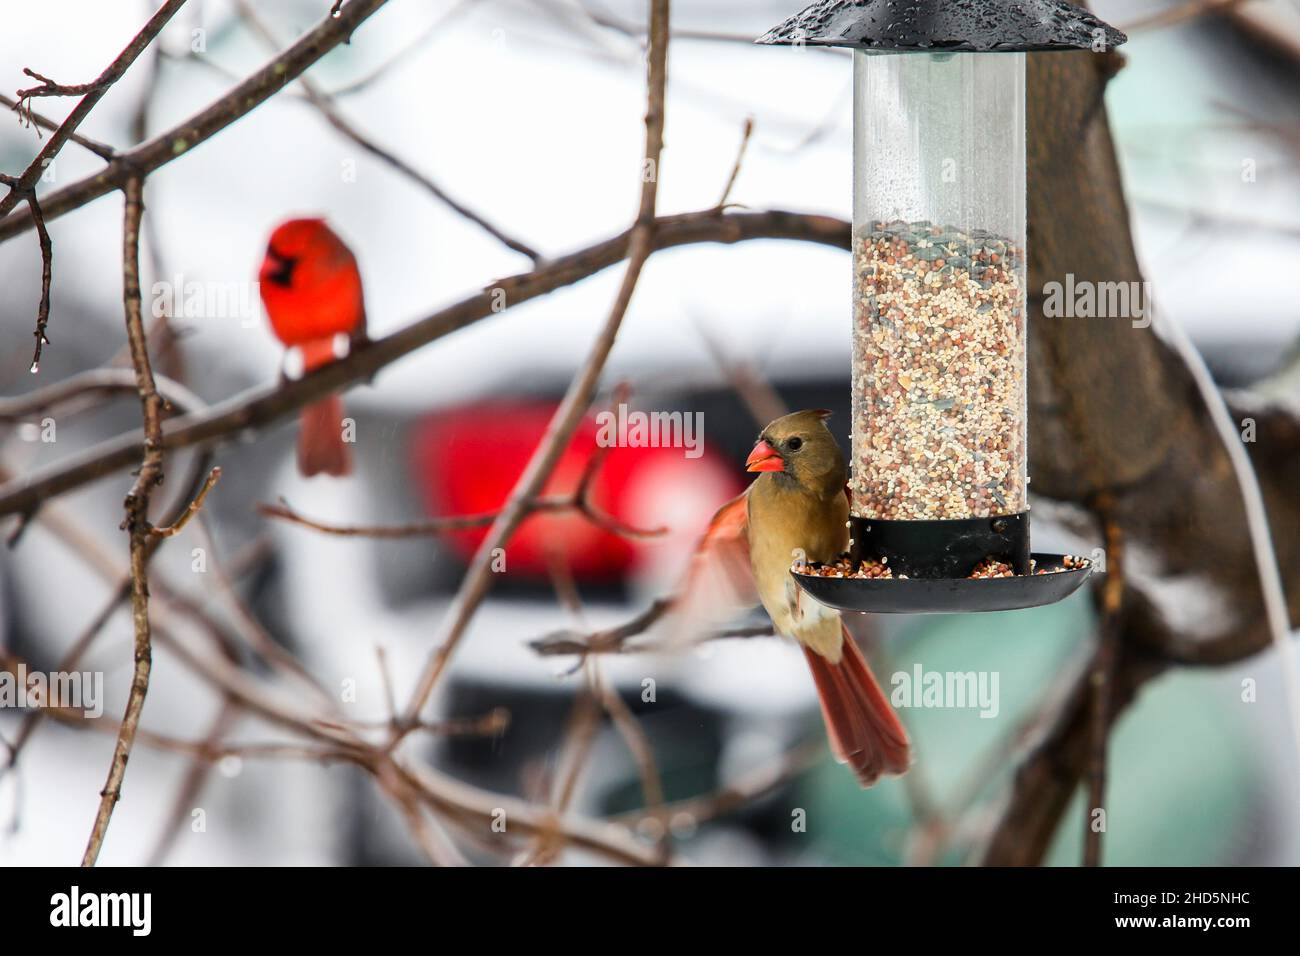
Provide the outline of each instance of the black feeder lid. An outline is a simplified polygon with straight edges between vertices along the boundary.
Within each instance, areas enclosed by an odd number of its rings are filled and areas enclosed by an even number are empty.
[[[886,53],[1013,52],[1092,50],[1097,30],[1104,31],[1106,49],[1126,43],[1126,35],[1078,6],[1061,0],[820,0],[757,39],[758,44],[837,46]]]

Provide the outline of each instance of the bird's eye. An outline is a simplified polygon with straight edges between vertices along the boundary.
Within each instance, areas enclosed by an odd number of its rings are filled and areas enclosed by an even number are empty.
[[[800,449],[803,443],[801,438],[796,436],[791,438],[787,443],[788,448],[792,451],[796,451]]]

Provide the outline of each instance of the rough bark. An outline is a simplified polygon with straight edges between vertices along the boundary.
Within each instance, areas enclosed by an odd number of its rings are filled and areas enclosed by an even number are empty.
[[[1135,328],[1129,318],[1045,318],[1041,293],[1031,303],[1030,361],[1030,464],[1035,494],[1092,508],[1103,498],[1127,539],[1126,583],[1111,699],[1112,722],[1146,683],[1173,664],[1216,665],[1236,661],[1271,647],[1241,493],[1226,450],[1184,360],[1153,328]],[[1031,292],[1073,273],[1077,282],[1141,282],[1122,181],[1101,95],[1118,62],[1115,53],[1032,54],[1028,71],[1029,267]],[[1018,770],[982,857],[986,864],[1041,863],[1087,764],[1092,688],[1084,671]],[[1300,420],[1284,405],[1238,394],[1232,407],[1238,420],[1253,409],[1261,437],[1250,447],[1269,509],[1293,620],[1300,616],[1300,504],[1294,495],[1300,476]]]

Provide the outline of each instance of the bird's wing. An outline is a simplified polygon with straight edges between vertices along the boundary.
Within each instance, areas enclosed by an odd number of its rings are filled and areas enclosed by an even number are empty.
[[[689,563],[674,604],[678,638],[688,639],[724,625],[740,613],[760,603],[751,565],[748,540],[747,491],[722,506],[712,518]]]

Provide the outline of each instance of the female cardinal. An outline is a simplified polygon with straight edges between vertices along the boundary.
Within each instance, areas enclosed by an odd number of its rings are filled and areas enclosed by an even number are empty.
[[[347,335],[353,343],[364,340],[366,323],[361,280],[355,256],[340,238],[321,219],[296,219],[284,222],[272,232],[259,274],[260,293],[274,333],[285,346],[300,348],[304,374],[335,359],[335,336]],[[302,409],[298,445],[299,470],[305,477],[321,473],[338,476],[351,472],[351,459],[342,434],[342,402],[337,393]]]
[[[864,788],[873,785],[882,774],[902,774],[909,766],[910,746],[906,733],[838,614],[801,592],[789,571],[796,554],[811,562],[832,562],[848,548],[848,509],[846,459],[825,424],[829,411],[800,411],[777,419],[764,428],[747,461],[747,471],[761,473],[748,489],[717,512],[693,561],[683,601],[689,609],[706,602],[716,605],[726,590],[745,604],[760,600],[778,632],[799,642],[811,668],[832,750],[838,761],[849,765]]]

